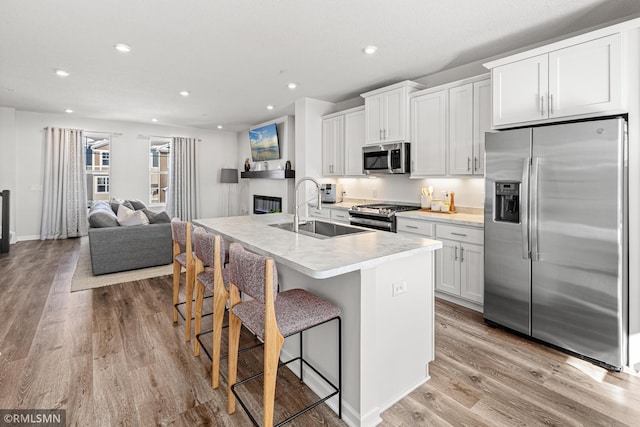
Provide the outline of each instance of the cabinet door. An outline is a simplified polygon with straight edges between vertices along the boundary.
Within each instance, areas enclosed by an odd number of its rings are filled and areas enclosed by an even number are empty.
[[[460,245],[456,242],[446,240],[442,240],[443,245],[442,250],[436,252],[436,284],[435,288],[440,291],[455,295],[460,295],[460,268],[459,257]]]
[[[362,148],[365,142],[365,112],[363,110],[350,113],[344,115],[344,137],[345,155],[344,164],[345,166],[344,175],[353,176],[364,176],[362,163],[363,159]]]
[[[491,80],[485,80],[473,84],[473,88],[474,92],[473,97],[473,152],[472,169],[474,175],[484,175],[485,134],[486,132],[491,130]]]
[[[309,206],[308,209],[308,215],[309,217],[325,219],[330,220],[331,213],[331,209],[319,209]]]
[[[492,110],[493,126],[540,120],[548,117],[547,110],[548,68],[548,53],[497,67],[492,70],[492,82],[493,104]]]
[[[345,224],[349,224],[350,222],[350,216],[347,210],[341,209],[329,209],[331,213],[330,214],[330,218],[332,222],[342,223]]]
[[[339,176],[343,175],[344,166],[343,153],[343,148],[344,116],[338,116],[323,120],[323,129],[322,133],[323,149],[323,176]]]
[[[389,142],[406,141],[407,139],[405,134],[406,130],[406,97],[404,88],[398,88],[384,93],[384,102],[383,117],[382,121],[383,125],[383,139],[385,143]]]
[[[371,96],[365,98],[366,130],[366,144],[382,143],[383,115],[383,94]]]
[[[449,172],[453,175],[468,175],[472,174],[473,151],[473,84],[470,83],[462,86],[449,89]]]
[[[411,124],[411,154],[412,164],[411,177],[446,175],[447,117],[447,90],[440,91],[415,97],[410,100]]]
[[[620,33],[549,53],[549,117],[559,117],[621,109],[621,83],[622,79],[621,52],[621,41]]]
[[[459,257],[461,270],[460,291],[460,297],[482,304],[483,303],[484,283],[484,250],[483,246],[479,245],[465,243],[461,243]]]

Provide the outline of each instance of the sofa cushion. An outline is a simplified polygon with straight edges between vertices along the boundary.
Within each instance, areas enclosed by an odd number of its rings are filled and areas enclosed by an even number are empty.
[[[117,216],[118,212],[119,205],[123,205],[132,210],[135,210],[133,206],[128,200],[124,200],[116,199],[115,198],[111,200],[110,205],[113,211]]]
[[[146,208],[142,210],[149,220],[150,225],[151,224],[162,223],[170,223],[171,219],[165,211],[160,212],[156,212],[151,210],[147,208]]]
[[[116,215],[112,212],[110,208],[106,209],[96,208],[95,210],[93,207],[88,216],[88,220],[91,227],[96,228],[111,227],[115,227],[119,226],[119,224]]]
[[[144,225],[149,224],[149,220],[143,211],[136,211],[128,208],[123,204],[121,204],[118,209],[118,214],[117,218],[118,222],[121,226],[129,226]]]
[[[126,200],[133,206],[131,207],[135,210],[142,210],[147,208],[146,204],[140,200],[136,200]]]

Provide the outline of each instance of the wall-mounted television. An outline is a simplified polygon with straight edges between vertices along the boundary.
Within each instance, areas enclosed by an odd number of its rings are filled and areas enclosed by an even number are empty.
[[[252,129],[249,132],[252,161],[255,161],[275,160],[280,159],[280,151],[276,124],[272,123],[258,128]]]

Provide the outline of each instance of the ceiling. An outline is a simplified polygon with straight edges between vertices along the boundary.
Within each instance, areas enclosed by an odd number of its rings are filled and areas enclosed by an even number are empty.
[[[100,1],[72,0],[0,0],[0,106],[35,112],[60,113],[69,108],[78,117],[150,123],[154,117],[158,124],[214,129],[221,124],[224,130],[235,131],[293,112],[294,100],[306,97],[335,102],[351,99],[366,91],[406,79],[414,79],[476,61],[636,13],[640,13],[640,0],[303,0],[122,0]],[[119,42],[131,45],[132,51],[123,55],[112,47]],[[379,47],[375,55],[365,55],[361,50],[369,44]],[[63,79],[55,74],[57,68],[71,74]],[[294,91],[286,86],[292,81],[298,85]],[[178,93],[183,90],[191,91],[187,98]]]

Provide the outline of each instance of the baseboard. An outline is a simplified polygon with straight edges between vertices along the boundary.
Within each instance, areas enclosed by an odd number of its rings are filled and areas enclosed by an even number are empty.
[[[18,236],[16,239],[13,243],[21,241],[25,241],[40,240],[40,235],[32,235],[28,236]]]
[[[435,297],[442,299],[467,308],[471,309],[480,313],[483,313],[483,305],[472,302],[458,297],[441,292],[436,290],[435,293]]]

